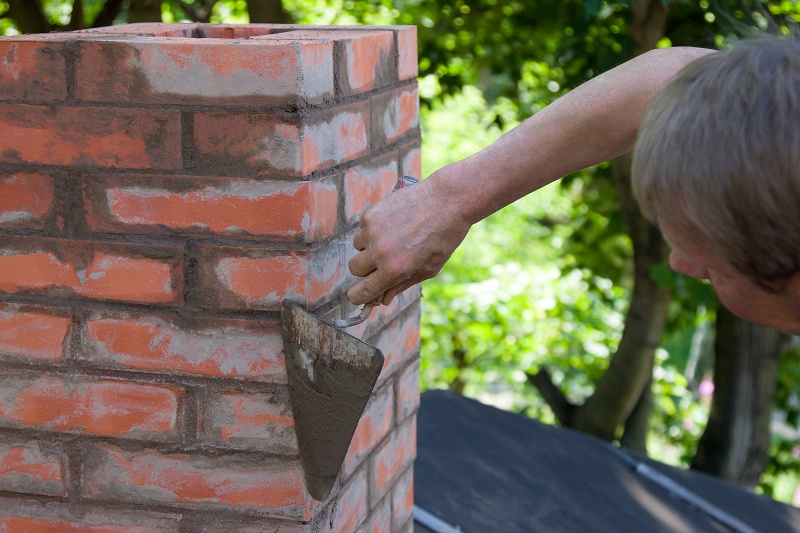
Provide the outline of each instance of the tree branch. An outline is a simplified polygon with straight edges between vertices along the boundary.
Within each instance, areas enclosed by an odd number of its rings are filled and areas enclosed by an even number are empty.
[[[12,19],[21,33],[46,33],[50,31],[51,27],[46,17],[43,9],[40,0],[7,0],[9,7],[5,16]]]
[[[130,0],[128,7],[128,23],[137,23],[158,22],[162,22],[162,0]]]
[[[626,421],[624,427],[624,431],[620,440],[620,445],[625,448],[643,455],[647,455],[647,434],[649,430],[649,421],[653,407],[652,378],[644,389],[633,411]]]
[[[532,385],[537,388],[545,401],[551,408],[559,422],[566,427],[570,427],[576,406],[568,401],[566,397],[561,391],[553,382],[549,373],[545,368],[541,368],[536,374],[526,373],[527,380]]]
[[[174,0],[188,18],[195,22],[208,23],[210,19],[213,9],[218,2],[218,0],[212,0],[209,6],[204,5],[199,8],[188,4],[182,0]]]
[[[122,8],[124,0],[107,0],[100,12],[92,23],[93,28],[108,26],[111,26],[116,18],[119,14]]]
[[[79,30],[84,28],[84,16],[83,9],[82,0],[73,0],[73,3],[69,22],[65,28],[70,31],[75,30]]]
[[[289,22],[287,14],[283,9],[282,0],[248,0],[247,4],[250,23],[285,23]]]
[[[665,325],[671,296],[669,289],[660,287],[651,274],[653,267],[663,262],[667,255],[667,246],[658,229],[644,218],[633,196],[630,179],[630,153],[612,160],[612,170],[622,213],[632,242],[634,259],[634,284],[626,317],[622,337],[616,351],[609,362],[609,366],[598,382],[593,393],[576,411],[573,422],[573,428],[608,441],[613,439],[620,424],[624,424],[635,408],[652,375],[654,355],[659,345]]]

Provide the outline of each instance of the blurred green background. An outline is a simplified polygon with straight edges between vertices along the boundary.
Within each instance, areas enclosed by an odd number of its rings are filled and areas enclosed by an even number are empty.
[[[796,339],[733,322],[733,328],[773,340],[768,351],[754,355],[775,364],[766,389],[761,391],[762,429],[758,435],[732,434],[700,441],[709,424],[713,390],[715,403],[741,395],[730,375],[713,370],[722,362],[750,356],[744,341],[735,346],[714,339],[719,323],[717,300],[707,284],[672,274],[658,253],[645,263],[635,262],[631,221],[642,223],[624,193],[625,172],[608,163],[574,174],[519,201],[477,224],[438,277],[423,284],[422,389],[448,388],[488,403],[551,423],[560,423],[635,447],[666,463],[702,469],[792,504],[800,479],[798,431],[800,356]],[[142,20],[226,22],[286,22],[316,24],[409,24],[418,25],[424,175],[479,150],[571,88],[651,48],[684,45],[725,48],[739,38],[758,32],[791,34],[800,18],[800,1],[556,0],[393,0],[0,0],[0,34],[55,31]],[[601,391],[600,384],[615,356],[652,358],[646,378],[623,376],[638,400],[636,413],[618,413],[600,431],[584,428],[571,413],[609,403],[620,390]],[[633,287],[652,281],[651,294],[637,303],[639,317],[666,316],[656,330],[659,347],[634,346],[619,350],[630,313]],[[724,463],[736,445],[764,450],[746,465]],[[726,432],[735,420],[755,416],[735,409],[715,422]],[[548,400],[533,383],[543,375],[556,392]],[[657,235],[644,242],[660,247]],[[560,404],[566,410],[560,414],[550,406]],[[709,456],[725,466],[709,466]]]

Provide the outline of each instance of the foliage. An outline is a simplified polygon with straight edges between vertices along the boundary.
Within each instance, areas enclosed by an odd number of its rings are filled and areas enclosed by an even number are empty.
[[[422,365],[423,383],[428,387],[439,387],[462,383],[467,394],[539,417],[548,417],[546,408],[526,384],[525,371],[532,371],[545,362],[562,369],[555,377],[557,381],[570,385],[568,393],[575,401],[584,399],[618,339],[624,299],[608,280],[598,282],[607,292],[589,291],[584,270],[577,268],[560,269],[559,260],[568,235],[568,227],[556,222],[569,220],[573,207],[580,204],[581,189],[576,183],[569,195],[555,186],[550,186],[508,207],[474,226],[462,247],[457,250],[440,275],[423,286],[423,338],[425,354]],[[502,132],[494,122],[494,115],[503,111],[488,112],[484,101],[476,89],[467,87],[460,95],[443,98],[423,113],[423,132],[426,147],[437,147],[426,152],[424,173],[468,154],[488,144]],[[448,354],[463,354],[463,361],[455,360]],[[423,82],[421,92],[432,90]],[[454,132],[471,132],[469,137]]]
[[[551,190],[536,192],[539,204],[528,198],[478,224],[438,278],[425,284],[423,385],[427,387],[449,387],[537,417],[553,420],[543,403],[526,388],[520,370],[531,370],[543,362],[555,368],[556,381],[572,401],[579,401],[589,393],[592,381],[602,372],[621,332],[620,306],[628,298],[630,248],[606,166],[563,179],[561,195]],[[633,46],[624,31],[629,14],[625,2],[564,2],[557,5],[541,2],[500,2],[513,32],[479,9],[497,2],[424,2],[419,20],[430,31],[421,30],[421,74],[428,90],[420,92],[430,107],[423,115],[426,159],[432,150],[442,150],[453,160],[469,154],[453,150],[462,143],[474,152],[476,136],[484,146],[482,131],[462,124],[465,114],[473,124],[486,125],[491,117],[498,126],[510,125],[545,105],[564,90],[622,61]],[[700,395],[701,384],[708,386],[716,297],[708,284],[673,274],[664,264],[652,274],[676,293],[654,375],[655,402],[650,439],[655,457],[674,464],[688,465],[708,417],[709,399]],[[749,12],[732,4],[672,2],[668,25],[674,43],[724,47],[726,37],[768,27],[766,12],[777,13],[774,2]],[[776,480],[796,478],[798,449],[792,448],[794,455],[783,454],[784,461],[770,466],[763,490]],[[464,100],[448,109],[448,97],[475,86],[479,87],[489,102],[489,109],[466,107]],[[781,1],[781,19],[774,19],[784,34],[799,8]],[[542,25],[531,17],[531,12],[550,19]],[[430,171],[449,161],[439,159],[429,166]],[[542,288],[551,272],[550,292]],[[786,400],[779,398],[778,411],[786,408]],[[671,39],[663,39],[658,46],[671,46]],[[568,204],[546,205],[555,198]],[[446,128],[449,142],[440,142]],[[485,259],[496,265],[487,270]]]
[[[424,284],[422,387],[451,387],[482,400],[553,422],[552,412],[526,382],[525,373],[547,363],[556,382],[573,402],[582,402],[606,367],[622,333],[623,316],[630,289],[630,244],[620,215],[607,164],[572,176],[519,201],[476,225],[439,277]],[[634,45],[627,32],[630,0],[284,0],[283,6],[294,22],[321,24],[416,24],[419,28],[424,174],[475,152],[567,90],[631,57]],[[673,274],[663,264],[652,273],[660,283],[672,287],[675,297],[654,373],[651,444],[655,458],[687,466],[708,415],[708,398],[700,392],[710,366],[712,327],[716,298],[708,285]],[[792,1],[662,1],[668,7],[667,34],[658,46],[683,45],[724,46],[729,35],[773,27],[786,34],[800,18],[800,4]],[[796,429],[800,418],[797,384],[800,380],[800,356],[797,350],[783,359],[776,402],[784,431],[774,433],[769,467],[759,490],[789,502],[800,477]],[[211,22],[247,22],[247,3],[243,0],[219,0],[209,14]],[[72,0],[41,0],[50,25],[63,26],[71,21]],[[188,21],[187,13],[177,0],[165,0],[162,6],[163,21]],[[5,15],[9,5],[0,0],[0,34],[14,34],[17,26]],[[83,0],[84,20],[94,21],[105,0]],[[201,0],[185,0],[190,7],[208,6]],[[124,8],[116,21],[127,20]]]
[[[800,346],[795,338],[794,346],[783,355],[778,375],[776,395],[776,407],[773,436],[770,449],[770,460],[759,487],[758,491],[784,501],[792,502],[800,484],[800,469],[797,464],[800,457],[800,430],[800,399],[797,386],[800,381]]]

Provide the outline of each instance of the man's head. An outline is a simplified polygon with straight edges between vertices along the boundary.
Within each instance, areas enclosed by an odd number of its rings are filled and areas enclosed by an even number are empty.
[[[800,42],[786,39],[764,38],[742,43],[728,51],[703,57],[689,65],[658,94],[649,107],[640,130],[634,153],[633,180],[634,191],[645,214],[659,224],[673,243],[703,251],[703,258],[687,253],[693,260],[708,259],[716,266],[729,265],[733,275],[739,275],[754,288],[777,297],[800,287]],[[724,303],[731,308],[707,264],[694,268],[683,264],[686,274],[710,277]],[[800,296],[798,292],[797,303],[800,312]]]

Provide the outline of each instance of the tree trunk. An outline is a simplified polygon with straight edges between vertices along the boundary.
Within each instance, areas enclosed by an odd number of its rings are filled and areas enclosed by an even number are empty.
[[[649,431],[649,422],[653,407],[652,376],[642,393],[636,406],[625,424],[624,431],[620,441],[620,445],[625,448],[643,455],[647,455],[647,435]]]
[[[634,287],[622,337],[618,348],[594,392],[584,404],[577,409],[573,421],[574,428],[611,441],[618,427],[626,422],[639,402],[641,395],[651,380],[655,349],[659,346],[665,323],[670,299],[670,291],[660,287],[651,275],[652,269],[666,259],[667,248],[658,228],[644,219],[633,196],[630,181],[630,153],[614,160],[612,168],[621,208],[633,246],[634,264]]]
[[[70,31],[84,29],[85,27],[84,22],[83,5],[82,0],[73,0],[72,10],[69,23],[65,28]]]
[[[250,21],[252,23],[288,23],[288,18],[286,13],[283,9],[282,0],[248,0],[247,4]]]
[[[123,4],[123,0],[106,0],[105,4],[93,22],[92,26],[93,28],[108,26],[112,25],[114,21],[120,12]]]
[[[634,285],[620,345],[593,393],[583,405],[559,409],[570,414],[568,426],[610,441],[615,437],[618,428],[627,422],[637,408],[636,420],[631,420],[627,442],[639,451],[644,452],[650,401],[647,396],[653,368],[655,351],[661,340],[671,295],[669,290],[659,287],[651,275],[652,269],[666,259],[667,247],[658,228],[644,219],[633,196],[630,179],[631,154],[626,154],[612,161],[612,171],[622,212],[632,241],[634,260]],[[632,17],[629,32],[636,43],[635,55],[639,55],[655,47],[665,32],[666,13],[660,0],[637,0],[632,3]],[[546,389],[552,398],[554,386],[543,387],[542,381],[547,379],[547,374],[529,376],[529,381],[542,391]]]
[[[7,11],[6,16],[14,21],[17,27],[21,33],[45,33],[51,31],[50,25],[46,17],[40,0],[6,0],[9,6]]]
[[[742,320],[721,307],[717,310],[714,373],[715,387],[709,420],[691,465],[695,469],[750,487],[756,486],[768,460],[771,415],[774,399],[780,354],[788,337],[775,330]]]
[[[162,22],[161,8],[162,0],[130,0],[127,23],[152,22]]]

